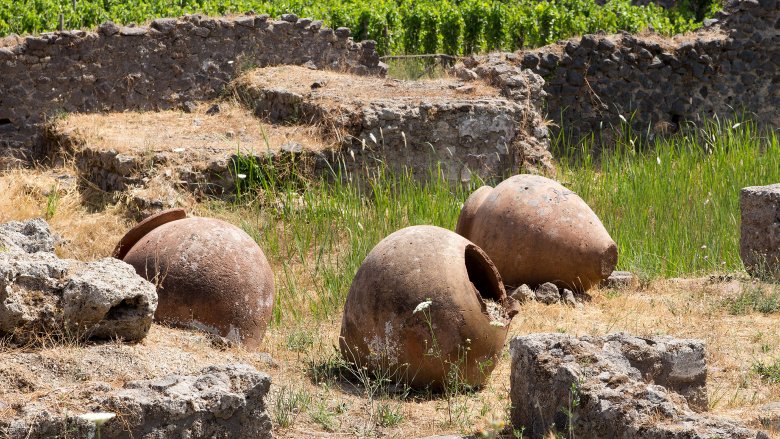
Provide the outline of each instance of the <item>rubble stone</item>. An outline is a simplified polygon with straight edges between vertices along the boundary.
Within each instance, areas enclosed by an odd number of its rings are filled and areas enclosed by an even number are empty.
[[[54,252],[55,239],[50,230],[48,223],[41,218],[38,218],[22,222],[12,221],[0,225],[0,248],[5,247],[8,251],[13,250],[23,251],[27,253],[46,252]]]
[[[530,301],[536,300],[536,296],[534,291],[527,285],[523,284],[515,289],[511,292],[510,297],[511,297],[520,303],[524,303]]]
[[[34,343],[40,336],[106,339],[117,338],[129,341],[138,341],[145,337],[150,327],[157,305],[157,295],[153,285],[137,275],[130,265],[111,258],[88,262],[60,259],[53,253],[46,251],[31,253],[17,250],[0,252],[0,334],[10,335],[12,341],[19,344]],[[47,227],[37,219],[26,223],[1,226],[6,230],[36,231],[33,233],[6,233],[3,239],[9,241],[11,248],[35,250],[49,248],[52,238]]]
[[[101,437],[121,439],[140,438],[146,439],[176,437],[195,439],[227,438],[246,439],[263,439],[272,437],[272,425],[267,409],[266,401],[271,383],[270,377],[248,365],[237,364],[221,366],[211,366],[194,375],[171,375],[156,379],[129,382],[121,389],[95,394],[91,403],[95,411],[117,413],[116,417],[106,422],[101,428]],[[75,437],[91,439],[96,437],[95,425],[79,418],[74,414],[55,414],[31,404],[22,408],[21,415],[6,425],[0,424],[0,428],[9,439],[19,439],[31,437],[42,439],[53,439],[62,437],[64,430]]]
[[[550,282],[546,282],[541,285],[536,289],[535,294],[536,300],[545,304],[552,304],[560,302],[561,296],[558,287],[554,284]]]
[[[626,271],[613,271],[608,278],[601,282],[601,286],[607,288],[618,289],[635,288],[640,284],[637,276],[630,272]]]
[[[641,338],[622,333],[598,337],[585,336],[578,338],[564,334],[533,334],[512,339],[510,345],[512,361],[511,380],[512,422],[515,428],[524,427],[526,434],[533,438],[545,437],[550,432],[558,432],[567,436],[625,438],[640,437],[653,439],[726,437],[731,438],[769,438],[763,433],[748,429],[733,420],[700,414],[690,408],[706,410],[706,370],[704,344],[701,340],[683,340],[670,337]]]

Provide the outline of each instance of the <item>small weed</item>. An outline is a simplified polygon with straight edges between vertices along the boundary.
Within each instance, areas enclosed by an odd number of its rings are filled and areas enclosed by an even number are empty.
[[[306,373],[311,380],[316,384],[324,383],[329,384],[344,378],[344,373],[350,366],[342,357],[334,347],[332,352],[323,359],[312,360],[308,360],[306,364]]]
[[[311,402],[311,396],[305,389],[294,389],[282,386],[277,393],[274,402],[273,418],[277,426],[281,428],[289,428],[294,422],[296,417],[308,407]]]
[[[731,315],[745,315],[754,312],[758,312],[766,314],[771,314],[780,311],[780,293],[776,288],[757,286],[750,286],[743,290],[737,297],[724,300],[723,304]]]
[[[286,347],[290,350],[299,353],[305,352],[314,345],[315,339],[314,335],[311,330],[301,329],[296,329],[289,333],[286,338]]]
[[[604,296],[608,299],[614,299],[619,297],[622,295],[620,290],[616,289],[608,289],[604,291]]]
[[[775,362],[768,363],[758,362],[754,363],[752,367],[752,371],[760,377],[765,380],[774,383],[780,383],[780,358],[773,361]]]
[[[401,423],[404,418],[402,404],[397,402],[379,402],[376,410],[377,414],[377,424],[382,427],[392,427]]]
[[[337,427],[337,423],[334,411],[330,410],[327,400],[322,399],[315,404],[313,409],[310,413],[311,419],[328,431],[335,431]]]
[[[54,216],[59,205],[60,199],[59,189],[57,185],[53,185],[50,189],[47,198],[45,213],[45,217],[48,221]]]

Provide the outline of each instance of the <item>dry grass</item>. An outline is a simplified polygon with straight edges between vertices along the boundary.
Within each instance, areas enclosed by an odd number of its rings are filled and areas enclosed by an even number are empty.
[[[0,401],[0,418],[13,417],[17,406],[34,400],[55,410],[82,411],[91,394],[103,386],[118,387],[130,380],[150,378],[172,373],[193,373],[207,365],[245,362],[269,373],[273,379],[271,406],[273,420],[280,409],[276,402],[293,391],[308,397],[308,402],[292,413],[289,427],[274,426],[278,437],[347,437],[362,436],[413,437],[494,429],[507,420],[510,360],[507,354],[503,355],[485,389],[450,400],[422,395],[366,398],[362,387],[326,374],[314,381],[312,372],[336,365],[340,317],[319,321],[311,319],[270,328],[261,347],[254,353],[235,348],[222,350],[198,333],[153,325],[150,335],[141,343],[133,345],[118,343],[92,344],[64,343],[34,352],[0,345]],[[767,383],[751,371],[753,365],[780,357],[779,314],[731,315],[724,303],[754,285],[738,279],[712,283],[706,279],[657,280],[634,291],[594,291],[592,301],[581,308],[527,303],[511,323],[510,336],[539,332],[563,332],[574,335],[600,335],[623,330],[640,336],[667,335],[705,339],[707,343],[709,372],[708,387],[712,413],[751,421],[757,428],[758,406],[780,399],[780,384]],[[60,255],[88,260],[109,255],[115,243],[130,225],[124,218],[122,205],[103,203],[100,196],[87,197],[79,191],[70,168],[51,170],[16,170],[0,174],[0,221],[18,220],[45,215],[52,192],[58,194],[57,208],[49,220],[54,231],[67,239],[58,249]],[[220,210],[196,205],[196,213],[215,214],[234,223],[247,220],[240,211]],[[397,423],[381,421],[380,406],[395,412],[401,419]],[[269,352],[279,367],[271,367],[259,352]],[[289,261],[292,274],[303,269],[297,261]],[[277,283],[283,282],[281,268],[276,265]]]
[[[328,107],[333,107],[353,103],[377,102],[388,101],[396,102],[400,101],[413,105],[417,105],[423,102],[439,103],[484,97],[494,98],[501,94],[498,90],[480,81],[471,82],[468,89],[458,88],[464,84],[457,79],[445,78],[411,81],[363,76],[356,76],[348,74],[322,70],[313,70],[296,66],[280,66],[254,70],[235,80],[239,87],[271,89],[278,88],[304,96]],[[317,82],[318,88],[311,88]]]
[[[97,344],[75,342],[52,344],[43,349],[30,350],[11,348],[0,349],[0,399],[9,406],[2,415],[13,415],[20,406],[26,403],[34,402],[61,412],[77,413],[86,411],[90,399],[96,391],[104,392],[109,388],[120,388],[128,381],[154,378],[172,374],[193,374],[208,366],[238,363],[249,364],[272,374],[268,356],[255,352],[249,352],[237,347],[225,348],[213,344],[211,338],[201,333],[153,325],[148,335],[141,343],[135,344],[112,342]]]
[[[212,115],[206,114],[212,104],[201,104],[193,114],[178,111],[72,114],[55,121],[52,131],[58,136],[73,139],[80,145],[85,145],[94,150],[112,150],[122,153],[137,155],[163,153],[177,153],[189,163],[196,162],[199,157],[205,160],[221,155],[227,156],[236,152],[238,148],[260,152],[270,149],[275,151],[288,142],[299,143],[307,149],[317,151],[326,149],[330,146],[318,133],[316,127],[271,125],[262,123],[247,109],[233,102],[219,102],[220,111]]]
[[[668,335],[706,340],[708,350],[708,390],[712,414],[749,420],[754,427],[758,427],[759,406],[780,399],[780,384],[768,384],[750,371],[756,361],[767,361],[779,356],[780,335],[776,330],[780,317],[776,315],[753,314],[737,316],[729,315],[722,302],[750,284],[738,281],[709,282],[706,278],[676,281],[660,280],[634,291],[595,290],[591,302],[580,308],[534,303],[526,304],[512,322],[510,336],[542,332],[560,332],[576,335],[601,335],[621,331],[641,336]],[[274,374],[274,386],[303,387],[311,394],[337,404],[344,402],[351,409],[337,417],[338,431],[348,435],[359,433],[367,423],[366,399],[334,384],[317,385],[306,379],[307,366],[311,362],[323,364],[334,354],[338,339],[340,320],[269,330],[266,341],[268,350],[281,366]],[[392,437],[419,437],[436,434],[486,431],[507,420],[510,364],[508,351],[501,359],[484,390],[456,398],[457,423],[448,424],[446,401],[441,398],[411,398],[402,403],[404,421],[394,428],[376,428],[375,433]],[[305,413],[298,416],[292,428],[276,430],[279,437],[302,437],[310,434],[319,437],[331,437]],[[303,332],[311,338],[311,347],[303,354],[290,350],[289,341]]]
[[[110,256],[116,243],[131,225],[123,216],[123,207],[106,194],[96,190],[79,190],[80,182],[76,172],[71,166],[48,170],[36,170],[26,169],[7,171],[0,174],[0,223],[12,220],[24,220],[37,217],[46,217],[53,231],[63,239],[56,250],[61,257],[88,260]]]

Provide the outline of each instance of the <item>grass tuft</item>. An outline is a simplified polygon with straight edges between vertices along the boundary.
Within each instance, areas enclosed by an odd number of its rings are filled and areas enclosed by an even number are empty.
[[[688,125],[677,135],[649,140],[650,134],[633,132],[627,122],[613,145],[594,153],[599,145],[591,138],[578,142],[563,138],[558,138],[552,148],[560,161],[560,180],[584,199],[599,216],[619,247],[619,269],[634,271],[643,278],[672,277],[744,270],[739,255],[739,191],[742,187],[780,182],[780,142],[775,131],[761,130],[752,122],[739,119],[725,120],[712,119],[697,125]]]
[[[780,359],[777,359],[772,362],[767,363],[759,362],[754,363],[752,368],[753,372],[763,379],[772,383],[780,383]]]
[[[730,314],[735,315],[745,315],[753,312],[757,312],[765,314],[772,314],[780,311],[780,292],[777,288],[755,285],[757,286],[749,286],[736,297],[727,299],[723,303]]]

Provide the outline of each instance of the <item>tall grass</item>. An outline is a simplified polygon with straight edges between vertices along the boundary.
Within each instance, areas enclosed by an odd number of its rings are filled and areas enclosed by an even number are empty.
[[[349,176],[338,174],[333,179],[315,181],[302,191],[298,186],[275,183],[258,186],[272,188],[272,193],[264,192],[252,206],[241,208],[243,220],[241,226],[258,241],[276,269],[277,296],[274,311],[274,322],[311,315],[317,318],[326,318],[341,310],[352,280],[362,261],[375,244],[394,231],[410,225],[427,224],[453,229],[463,202],[470,192],[478,186],[477,182],[463,186],[451,186],[439,169],[433,169],[426,180],[422,181],[408,172],[393,174],[381,167]]]
[[[554,146],[559,156],[559,180],[576,192],[596,211],[619,246],[619,267],[647,277],[678,276],[743,270],[738,253],[739,223],[738,193],[741,187],[780,182],[780,145],[775,132],[759,131],[753,123],[714,120],[669,138],[647,142],[626,128],[616,142],[595,155],[593,141],[574,143],[559,138]],[[258,241],[276,270],[277,294],[274,318],[275,323],[311,316],[319,319],[338,315],[357,269],[373,246],[390,233],[409,225],[432,224],[453,230],[464,199],[482,182],[454,185],[445,179],[439,169],[433,169],[423,182],[408,172],[393,174],[379,167],[350,175],[339,174],[301,186],[300,178],[260,183],[253,187],[258,196],[249,204],[243,195],[239,209],[243,228]],[[254,172],[265,178],[278,178],[275,172]]]
[[[647,277],[667,277],[719,272],[739,271],[743,269],[739,254],[739,192],[742,187],[780,182],[780,147],[776,131],[761,131],[750,121],[714,120],[684,127],[683,132],[670,137],[646,141],[626,125],[613,145],[595,155],[593,140],[586,140],[573,147],[570,141],[560,138],[554,148],[559,156],[561,180],[587,202],[600,217],[619,247],[619,267],[636,272]]]

